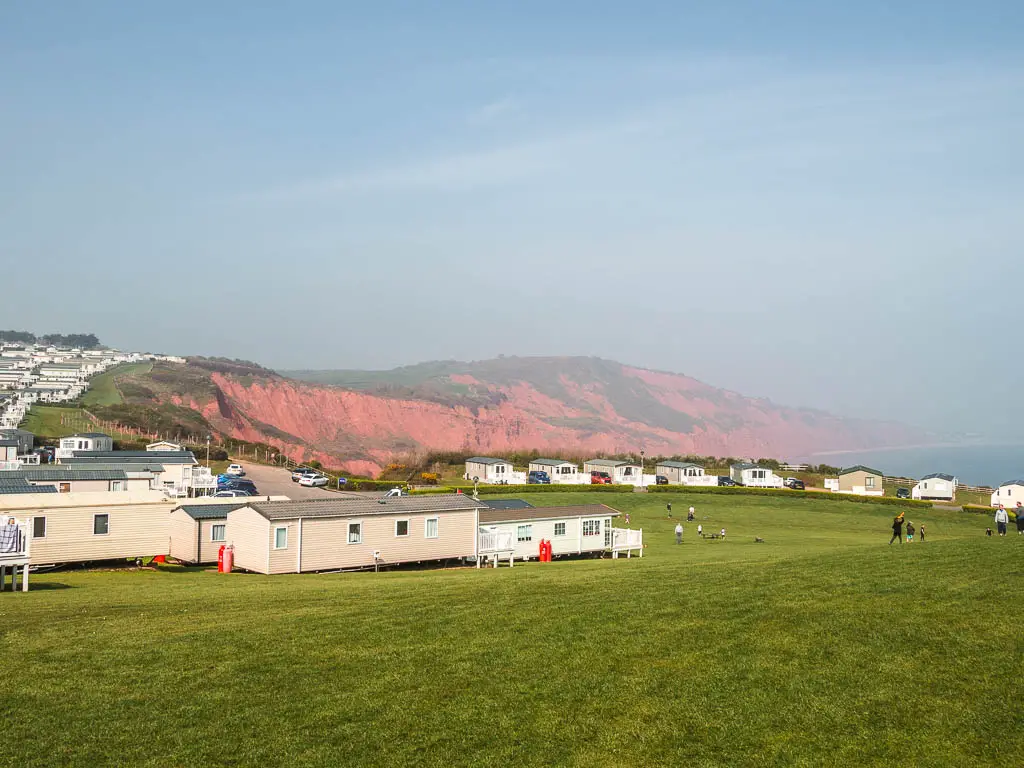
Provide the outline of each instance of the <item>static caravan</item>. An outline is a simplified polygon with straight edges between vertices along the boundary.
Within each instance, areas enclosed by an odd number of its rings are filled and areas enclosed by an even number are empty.
[[[194,486],[194,476],[209,474],[204,467],[200,467],[192,451],[134,451],[76,452],[73,457],[62,459],[61,463],[85,468],[91,464],[146,465],[153,467],[158,466],[163,467],[155,484],[170,493],[176,493]]]
[[[883,476],[880,471],[861,465],[857,465],[841,470],[838,479],[838,492],[856,495],[879,496],[884,495],[883,484]]]
[[[923,500],[954,501],[958,484],[957,478],[953,475],[941,473],[936,473],[925,476],[913,487],[911,495],[913,499]]]
[[[113,451],[113,440],[109,435],[94,432],[76,434],[60,439],[56,454],[57,459],[70,458],[78,452],[108,452]]]
[[[465,476],[467,480],[490,484],[501,484],[510,482],[513,474],[513,465],[504,459],[488,457],[473,457],[466,460],[465,467]]]
[[[165,452],[181,452],[183,449],[182,445],[168,441],[159,441],[146,445],[146,452],[153,452],[158,451]]]
[[[991,506],[995,507],[1001,504],[1006,508],[1011,510],[1015,508],[1018,501],[1024,502],[1024,480],[1019,479],[1005,482],[991,495]]]
[[[517,560],[536,559],[539,554],[539,544],[542,539],[552,542],[552,552],[553,556],[599,552],[611,549],[612,523],[619,512],[603,504],[554,507],[530,507],[514,509],[482,509],[479,514],[481,536],[496,533],[506,533],[514,537],[514,555]]]
[[[528,467],[528,472],[546,472],[552,484],[578,484],[582,482],[579,466],[574,463],[557,459],[538,458],[531,461]],[[589,482],[588,476],[585,482]]]
[[[476,557],[478,511],[486,505],[466,494],[440,496],[375,498],[371,497],[296,501],[251,502],[228,513],[228,542],[234,546],[234,563],[238,568],[259,573],[270,574],[343,570]]]
[[[7,440],[15,440],[18,444],[18,451],[19,455],[26,455],[32,452],[34,445],[34,434],[25,430],[14,428],[10,429],[0,429],[0,439]]]
[[[159,492],[147,491],[139,493],[47,493],[0,495],[0,515],[10,515],[31,521],[31,543],[30,562],[34,565],[130,559],[167,554],[169,541],[169,514],[172,504]]]
[[[772,470],[753,463],[746,462],[732,465],[730,469],[730,478],[740,485],[748,487],[782,488],[784,483],[783,478],[776,476]]]
[[[220,546],[227,544],[227,524],[229,511],[245,506],[245,502],[226,500],[222,503],[186,504],[177,507],[170,512],[170,539],[169,554],[176,559],[190,564],[202,564],[213,563],[217,561]]]
[[[665,477],[669,484],[674,484],[698,486],[715,486],[719,483],[716,475],[707,476],[702,466],[693,463],[668,460],[658,463],[656,467],[656,474]]]
[[[612,484],[626,484],[639,485],[642,481],[641,466],[633,462],[609,459],[592,459],[584,462],[584,475],[589,478],[594,472],[607,474],[610,478]]]

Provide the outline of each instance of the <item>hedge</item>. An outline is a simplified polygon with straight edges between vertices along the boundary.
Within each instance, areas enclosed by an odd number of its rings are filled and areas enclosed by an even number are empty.
[[[995,508],[988,506],[967,504],[962,506],[962,511],[977,514],[990,514],[994,516]],[[1008,517],[1011,522],[1016,522],[1016,515],[1012,508],[1006,510],[1008,514]]]
[[[876,504],[917,508],[933,508],[932,502],[896,498],[892,497],[868,496],[835,493],[824,491],[803,491],[786,489],[756,488],[737,486],[705,486],[663,485],[661,486],[649,486],[647,490],[654,493],[664,493],[758,495],[831,501]]]
[[[400,481],[387,481],[363,479],[348,479],[346,483],[342,486],[342,490],[363,491],[374,491],[381,490],[386,491],[396,487],[404,489],[408,489],[408,484]]]

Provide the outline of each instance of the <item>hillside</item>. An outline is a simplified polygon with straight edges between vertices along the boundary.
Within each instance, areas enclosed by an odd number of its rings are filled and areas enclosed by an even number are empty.
[[[896,424],[840,418],[820,411],[785,407],[716,388],[683,375],[645,370],[597,358],[509,358],[477,362],[434,362],[387,371],[295,371],[282,375],[251,363],[194,358],[186,365],[160,364],[120,385],[125,410],[159,407],[166,416],[193,411],[189,429],[208,428],[225,436],[275,444],[296,458],[315,459],[356,472],[375,473],[396,457],[431,449],[487,453],[528,449],[619,454],[643,448],[650,456],[684,454],[795,457],[818,451],[874,447],[921,442],[928,438],[918,430]]]

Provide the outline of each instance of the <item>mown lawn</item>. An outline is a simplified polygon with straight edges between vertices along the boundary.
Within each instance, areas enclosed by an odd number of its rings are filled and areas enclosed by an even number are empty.
[[[671,499],[676,517],[685,514],[686,496],[536,494],[537,505],[597,501],[628,509],[649,543],[644,559],[558,562],[479,571],[470,569],[271,577],[191,571],[60,572],[34,578],[34,592],[0,594],[2,762],[13,765],[598,765],[1017,765],[1024,750],[1019,684],[1024,677],[1024,601],[1019,599],[1024,541],[984,537],[985,520],[949,512],[911,512],[927,522],[928,542],[887,546],[892,509],[873,505],[751,497],[693,497],[704,528],[728,528],[726,541],[697,541],[692,523],[677,547],[663,506]]]
[[[28,412],[20,428],[30,431],[36,435],[54,438],[67,436],[79,432],[95,430],[93,422],[83,410],[78,408],[67,408],[34,404]]]
[[[89,388],[82,397],[82,403],[84,407],[117,405],[123,403],[123,398],[117,386],[117,380],[148,373],[152,370],[153,364],[149,361],[145,362],[124,364],[116,366],[107,371],[92,378],[89,383]]]

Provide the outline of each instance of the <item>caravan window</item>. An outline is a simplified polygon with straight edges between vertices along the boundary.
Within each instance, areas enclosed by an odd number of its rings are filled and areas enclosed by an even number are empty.
[[[288,545],[288,531],[287,527],[277,527],[274,531],[274,549],[286,549]]]
[[[109,534],[109,514],[96,514],[94,517],[94,535],[105,535]]]
[[[348,525],[348,534],[347,538],[348,544],[360,544],[362,540],[361,531],[361,522],[350,522]]]
[[[438,538],[439,532],[439,519],[435,517],[426,519],[425,524],[425,538]]]
[[[565,536],[566,532],[566,522],[557,522],[554,526],[554,536]]]
[[[409,520],[395,520],[395,537],[405,537],[409,535]]]
[[[583,526],[583,536],[598,535],[601,533],[601,520],[584,520],[582,524]]]
[[[226,524],[214,524],[211,528],[211,542],[222,542],[226,540]]]
[[[33,517],[33,538],[45,538],[46,534],[46,517]]]
[[[517,542],[528,542],[532,541],[532,525],[519,525],[517,528]]]

